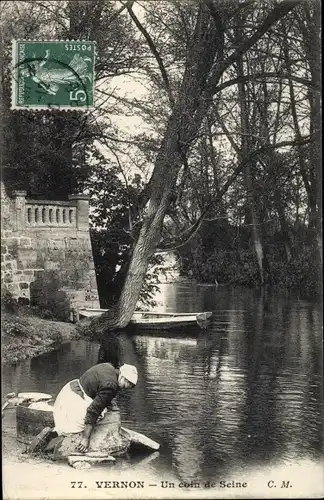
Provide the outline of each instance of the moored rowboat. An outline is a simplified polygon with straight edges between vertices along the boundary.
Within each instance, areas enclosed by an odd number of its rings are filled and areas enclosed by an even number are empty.
[[[135,311],[129,325],[136,328],[149,330],[156,329],[160,330],[163,329],[180,328],[195,325],[203,326],[212,316],[212,312],[190,313],[165,313],[155,312]],[[102,315],[108,309],[79,309],[78,313],[80,318],[85,317],[97,317]]]

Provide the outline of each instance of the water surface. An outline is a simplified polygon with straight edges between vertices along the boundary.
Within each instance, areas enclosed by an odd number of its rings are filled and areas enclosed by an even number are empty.
[[[123,361],[136,364],[139,372],[139,381],[133,392],[120,396],[119,400],[124,424],[149,436],[161,444],[160,456],[151,463],[154,469],[175,475],[181,480],[200,479],[212,479],[229,474],[234,470],[249,470],[254,467],[268,467],[279,463],[287,465],[301,461],[320,462],[322,446],[323,402],[321,384],[321,312],[318,306],[310,302],[248,290],[184,284],[163,285],[157,299],[160,311],[183,312],[213,310],[213,322],[207,331],[192,330],[174,338],[161,332],[122,338]],[[34,390],[56,394],[67,381],[77,377],[97,361],[98,345],[78,340],[60,347],[57,351],[3,369],[3,392]]]

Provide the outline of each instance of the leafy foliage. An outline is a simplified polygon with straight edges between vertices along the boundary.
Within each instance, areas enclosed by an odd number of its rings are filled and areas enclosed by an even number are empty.
[[[12,295],[7,289],[5,286],[1,285],[1,311],[12,313],[16,313],[18,311],[19,307],[18,301]]]
[[[30,357],[34,357],[53,349],[62,342],[64,337],[69,338],[73,337],[74,330],[73,325],[58,325],[52,322],[41,319],[31,314],[24,314],[27,310],[14,314],[3,311],[1,324],[2,344],[2,361],[5,363],[13,363]]]
[[[2,323],[2,330],[5,336],[6,335],[16,337],[26,337],[29,333],[28,329],[29,327],[28,319],[19,317],[19,318],[15,317],[7,316]]]
[[[92,199],[91,224],[91,239],[101,306],[105,309],[117,302],[121,292],[131,255],[133,245],[141,226],[141,215],[139,209],[140,199],[142,192],[143,184],[139,175],[134,175],[125,185],[125,180],[117,164],[110,162],[107,166],[107,161],[99,151],[93,151],[93,164],[92,175],[86,186]],[[158,285],[163,268],[164,260],[161,255],[153,255],[140,295],[140,300],[144,306],[155,305],[152,299]]]
[[[68,321],[70,312],[70,304],[66,293],[61,288],[61,282],[59,277],[55,271],[47,271],[45,276],[38,277],[30,286],[31,302],[31,306],[40,310],[47,311],[43,317],[50,319],[54,319],[62,321]]]
[[[241,285],[255,288],[259,284],[258,265],[253,250],[248,229],[235,227],[227,223],[213,222],[204,227],[189,245],[179,250],[181,257],[181,273],[194,278],[202,282],[235,285]],[[321,292],[321,277],[319,272],[318,251],[314,244],[305,244],[304,238],[295,244],[290,260],[287,262],[282,236],[279,231],[268,232],[265,239],[265,258],[264,266],[266,273],[265,282],[275,288],[297,292],[300,296],[307,297],[318,296]]]

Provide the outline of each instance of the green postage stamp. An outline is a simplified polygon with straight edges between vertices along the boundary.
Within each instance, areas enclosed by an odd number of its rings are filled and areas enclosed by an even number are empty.
[[[13,41],[12,56],[13,65],[12,76],[12,109],[75,109],[85,110],[94,108],[95,42],[87,41],[32,41],[23,40]]]

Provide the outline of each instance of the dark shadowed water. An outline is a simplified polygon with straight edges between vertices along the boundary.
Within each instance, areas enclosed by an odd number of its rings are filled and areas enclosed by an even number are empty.
[[[210,479],[238,468],[242,469],[279,463],[291,464],[302,460],[319,461],[322,453],[322,434],[323,406],[321,380],[321,308],[313,303],[275,295],[261,294],[255,291],[186,284],[162,285],[162,292],[158,299],[161,310],[182,312],[213,310],[213,323],[207,331],[188,331],[181,337],[166,337],[163,333],[122,337],[123,360],[137,365],[139,372],[139,383],[129,395],[121,395],[119,401],[124,425],[140,431],[161,443],[161,455],[153,462],[156,469],[170,472],[185,480],[200,478]],[[55,352],[3,369],[3,392],[36,390],[56,394],[67,381],[77,377],[97,361],[98,345],[79,341],[74,341],[61,347]]]

